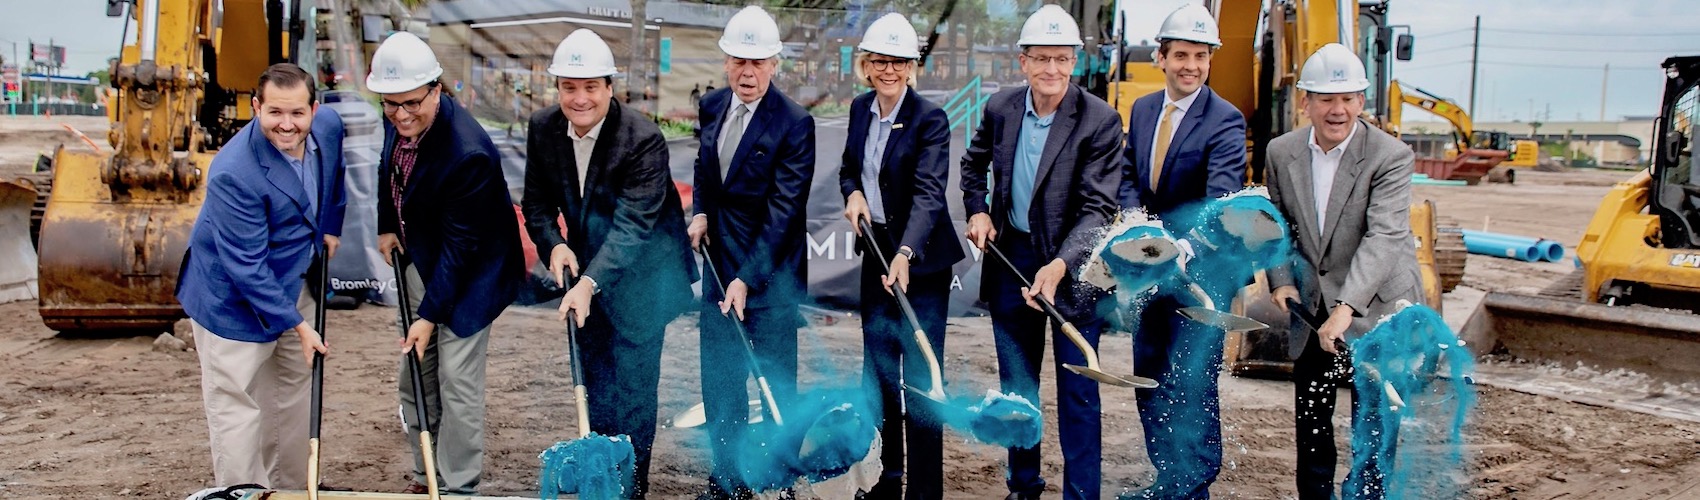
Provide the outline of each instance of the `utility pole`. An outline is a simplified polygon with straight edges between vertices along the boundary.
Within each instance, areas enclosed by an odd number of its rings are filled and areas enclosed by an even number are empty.
[[[1600,106],[1599,121],[1604,123],[1606,112],[1607,90],[1607,86],[1609,82],[1609,62],[1604,67],[1602,78],[1601,102]]]
[[[1476,97],[1478,72],[1478,65],[1480,34],[1480,22],[1481,18],[1478,14],[1475,18],[1474,29],[1474,36],[1472,44],[1471,72],[1470,103],[1469,113],[1473,115],[1477,112],[1476,103]]]

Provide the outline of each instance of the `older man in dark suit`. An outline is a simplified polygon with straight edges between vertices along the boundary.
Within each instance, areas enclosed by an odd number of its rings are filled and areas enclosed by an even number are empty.
[[[994,94],[961,163],[964,204],[969,217],[966,237],[979,248],[996,244],[1024,276],[1032,276],[1033,290],[1023,289],[1018,278],[1001,266],[983,267],[982,296],[991,306],[1002,390],[1025,396],[1037,404],[1039,371],[1043,356],[1046,319],[1032,299],[1039,296],[1052,301],[1093,346],[1107,323],[1095,313],[1101,295],[1078,288],[1072,270],[1084,265],[1095,239],[1094,233],[1110,222],[1117,210],[1116,194],[1121,176],[1116,155],[1123,138],[1119,116],[1108,104],[1069,82],[1081,37],[1071,16],[1056,5],[1047,5],[1030,17],[1022,31],[1020,65],[1030,84]],[[1063,493],[1066,499],[1100,498],[1101,422],[1097,381],[1060,368],[1062,364],[1086,364],[1080,350],[1061,346],[1055,350],[1061,445],[1065,461]],[[1038,498],[1046,483],[1039,475],[1040,452],[1035,448],[1010,448],[1008,485],[1011,499]],[[1054,342],[1059,346],[1072,345],[1053,322]]]
[[[797,330],[803,322],[798,307],[805,294],[805,207],[815,164],[814,121],[807,111],[771,86],[782,46],[776,21],[760,8],[751,5],[732,17],[721,41],[729,86],[703,96],[699,108],[700,145],[695,166],[695,213],[687,231],[693,247],[707,246],[716,275],[727,281],[724,295],[714,283],[705,283],[701,325],[702,386],[714,463],[706,498],[741,496],[747,491],[736,459],[748,414],[745,383],[748,373],[733,321],[744,322],[779,405],[795,400],[797,371]]]

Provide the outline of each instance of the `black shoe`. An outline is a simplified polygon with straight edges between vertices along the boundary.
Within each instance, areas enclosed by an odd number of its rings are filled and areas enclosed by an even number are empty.
[[[859,490],[854,499],[858,500],[902,500],[902,482],[900,478],[894,478],[882,477],[871,489],[863,491]]]

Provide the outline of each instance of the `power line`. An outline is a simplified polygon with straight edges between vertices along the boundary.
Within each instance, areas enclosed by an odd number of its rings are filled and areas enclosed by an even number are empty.
[[[1691,36],[1700,35],[1700,32],[1687,31],[1681,32],[1648,33],[1644,32],[1634,33],[1599,33],[1563,31],[1530,30],[1507,28],[1484,28],[1483,31],[1493,32],[1523,34],[1558,36],[1618,37],[1658,37]]]
[[[1595,70],[1601,70],[1604,66],[1549,64],[1505,61],[1479,61],[1483,66],[1505,66],[1560,69]],[[1463,64],[1469,64],[1469,59],[1435,63],[1407,67],[1401,66],[1397,69],[1409,71],[1441,67]],[[1633,71],[1637,70],[1656,71],[1662,69],[1654,66],[1646,66],[1644,67],[1620,67],[1615,69],[1623,71]]]
[[[1691,52],[1695,49],[1653,49],[1631,48],[1579,48],[1557,47],[1518,46],[1504,45],[1491,45],[1483,44],[1483,48],[1510,50],[1519,50],[1549,52],[1597,52],[1620,53],[1666,53],[1671,54]]]

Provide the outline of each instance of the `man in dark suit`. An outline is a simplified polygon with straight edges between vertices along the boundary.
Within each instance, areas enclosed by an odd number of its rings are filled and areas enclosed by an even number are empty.
[[[605,42],[592,31],[579,29],[561,41],[548,72],[557,77],[559,102],[533,115],[529,129],[525,192],[522,204],[529,234],[560,286],[567,287],[567,276],[579,278],[562,299],[561,314],[580,326],[576,340],[580,348],[593,432],[631,437],[636,453],[635,488],[627,498],[643,498],[647,492],[649,464],[656,426],[661,354],[665,325],[691,305],[696,270],[686,237],[682,202],[669,174],[667,144],[655,122],[612,99],[613,55]],[[565,236],[556,220],[566,220]]]
[[[1156,64],[1164,71],[1165,89],[1139,98],[1131,107],[1129,135],[1122,164],[1121,201],[1124,208],[1140,208],[1163,219],[1175,233],[1184,235],[1188,228],[1174,226],[1185,221],[1169,216],[1179,209],[1238,191],[1246,180],[1245,125],[1242,113],[1207,87],[1212,53],[1221,45],[1214,16],[1200,4],[1187,4],[1169,15],[1160,28]],[[1222,451],[1217,379],[1222,361],[1223,329],[1184,320],[1176,311],[1188,305],[1168,293],[1158,294],[1140,310],[1133,355],[1135,374],[1158,381],[1159,387],[1135,391],[1148,456],[1156,472],[1155,484],[1131,496],[1154,498],[1209,498],[1208,489],[1220,470]],[[1232,290],[1211,290],[1219,304],[1231,300]]]
[[[192,230],[175,293],[191,319],[200,363],[216,485],[262,484],[275,488],[305,488],[307,480],[308,377],[312,352],[329,352],[303,310],[312,303],[309,290],[323,287],[302,281],[310,265],[321,265],[338,247],[345,205],[342,120],[332,110],[318,110],[312,78],[299,67],[287,63],[271,66],[261,75],[253,103],[255,118],[221,149],[208,168],[206,200]],[[328,250],[321,256],[319,241]]]
[[[1294,371],[1298,498],[1320,500],[1333,498],[1337,455],[1332,421],[1336,400],[1336,374],[1351,365],[1337,346],[1368,333],[1382,317],[1398,311],[1400,300],[1421,304],[1423,295],[1409,218],[1414,152],[1399,140],[1358,118],[1364,107],[1364,91],[1369,85],[1361,58],[1340,44],[1327,44],[1306,60],[1296,86],[1306,92],[1300,102],[1311,125],[1279,136],[1269,144],[1268,182],[1270,197],[1290,223],[1298,251],[1307,266],[1275,268],[1269,272],[1272,300],[1284,311],[1290,299],[1327,316],[1314,335],[1307,329],[1296,329],[1289,344],[1295,351]],[[1363,468],[1354,467],[1347,481],[1349,498],[1382,498],[1384,468],[1371,456]],[[1352,411],[1355,422],[1361,411],[1354,384]],[[1378,437],[1396,443],[1396,437]]]
[[[1034,289],[1022,289],[1019,280],[1000,264],[983,267],[982,296],[991,307],[1002,390],[1019,394],[1038,404],[1038,381],[1047,319],[1032,299],[1040,296],[1053,302],[1093,346],[1107,323],[1095,313],[1101,295],[1076,286],[1073,270],[1085,264],[1096,233],[1116,214],[1116,193],[1121,171],[1115,153],[1123,138],[1119,115],[1102,100],[1069,83],[1076,50],[1082,43],[1074,19],[1058,5],[1046,5],[1030,17],[1022,31],[1020,65],[1030,85],[998,92],[987,101],[984,116],[961,162],[964,204],[969,217],[966,237],[979,248],[995,243],[1024,276],[1031,276]],[[1100,498],[1101,422],[1097,382],[1061,368],[1062,364],[1086,364],[1081,352],[1071,345],[1053,321],[1061,445],[1065,461],[1063,492],[1066,499]],[[1011,499],[1038,498],[1046,483],[1039,475],[1040,452],[1035,448],[1010,448],[1008,485]]]
[[[392,34],[375,53],[367,87],[380,95],[385,115],[385,145],[379,169],[379,249],[388,261],[391,249],[400,248],[404,254],[402,265],[414,290],[410,293],[418,319],[409,326],[403,345],[424,358],[425,402],[413,401],[410,377],[398,376],[404,418],[413,418],[415,404],[424,403],[442,418],[432,420],[432,434],[438,440],[435,463],[446,492],[476,494],[482,470],[483,446],[485,357],[490,325],[515,298],[524,272],[517,223],[502,174],[499,153],[474,116],[445,95],[439,80],[442,70],[430,48],[411,33]],[[423,462],[417,457],[410,492],[423,492]],[[410,432],[416,432],[424,423],[408,422]],[[418,445],[416,434],[408,443]]]
[[[714,283],[704,283],[701,326],[702,388],[714,462],[706,498],[722,498],[747,493],[736,457],[745,433],[748,395],[744,389],[748,374],[733,322],[743,320],[779,405],[795,400],[797,369],[797,330],[803,322],[798,307],[805,294],[805,206],[815,166],[814,121],[807,111],[770,86],[782,47],[776,22],[758,6],[745,7],[730,20],[721,42],[729,86],[703,96],[699,109],[700,146],[695,165],[695,212],[687,230],[693,248],[706,246],[717,275],[727,282],[724,295]]]

